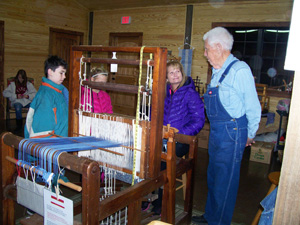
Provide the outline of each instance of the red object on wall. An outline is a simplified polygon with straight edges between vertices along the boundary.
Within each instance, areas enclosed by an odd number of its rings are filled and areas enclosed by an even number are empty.
[[[121,18],[121,24],[130,24],[131,22],[131,17],[129,16],[124,16],[122,17]]]

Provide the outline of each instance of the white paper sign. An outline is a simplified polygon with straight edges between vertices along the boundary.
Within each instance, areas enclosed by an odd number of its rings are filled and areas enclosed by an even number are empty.
[[[46,189],[44,189],[44,225],[73,225],[73,201],[62,196],[59,196],[59,199],[56,198],[56,194]]]

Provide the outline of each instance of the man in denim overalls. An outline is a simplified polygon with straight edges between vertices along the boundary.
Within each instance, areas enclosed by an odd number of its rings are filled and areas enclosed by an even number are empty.
[[[240,61],[230,53],[233,43],[233,36],[224,28],[220,27],[216,27],[205,34],[203,38],[205,45],[204,55],[212,66],[212,76],[211,83],[207,86],[207,91],[204,95],[204,100],[207,116],[210,122],[210,131],[208,151],[209,155],[209,162],[207,172],[208,195],[204,215],[191,218],[195,224],[223,225],[230,225],[235,205],[239,182],[241,162],[245,146],[252,145],[254,137],[259,125],[261,114],[261,108],[256,91],[254,78],[248,65],[244,62]]]

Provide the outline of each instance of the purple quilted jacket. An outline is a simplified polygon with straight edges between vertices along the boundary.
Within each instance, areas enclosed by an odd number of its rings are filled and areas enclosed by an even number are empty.
[[[198,134],[201,129],[203,128],[205,120],[204,105],[199,95],[195,90],[194,82],[190,76],[188,78],[184,85],[180,88],[172,95],[170,89],[170,84],[167,85],[167,92],[165,100],[164,113],[164,125],[170,124],[170,126],[178,129],[180,133],[188,135],[194,135]]]

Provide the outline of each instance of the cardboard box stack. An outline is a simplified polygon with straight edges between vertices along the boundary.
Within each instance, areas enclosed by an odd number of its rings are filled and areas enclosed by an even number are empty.
[[[263,163],[270,164],[273,151],[275,145],[274,143],[257,141],[251,147],[250,161],[260,162]]]

